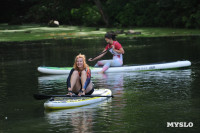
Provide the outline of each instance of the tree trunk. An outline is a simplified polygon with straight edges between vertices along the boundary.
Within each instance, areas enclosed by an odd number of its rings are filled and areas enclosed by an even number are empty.
[[[106,26],[109,26],[109,21],[106,13],[103,11],[101,2],[99,1],[101,0],[94,0],[94,1],[96,5],[99,10],[100,13],[102,17],[104,22],[105,22]]]

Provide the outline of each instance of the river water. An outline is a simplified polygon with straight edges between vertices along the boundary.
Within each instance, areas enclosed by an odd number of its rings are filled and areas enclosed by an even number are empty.
[[[106,44],[103,38],[101,39],[82,40],[78,39],[64,40],[51,40],[24,42],[0,43],[0,133],[25,133],[30,132],[37,133],[62,132],[66,133],[71,132],[76,133],[85,132],[89,133],[100,132],[135,132],[150,133],[148,132],[159,133],[166,132],[183,133],[188,132],[190,133],[199,131],[200,121],[200,91],[199,87],[200,83],[200,37],[165,37],[161,38],[143,38],[121,39],[118,40],[123,46],[125,50],[124,60],[124,64],[145,64],[161,62],[168,62],[180,60],[191,60],[192,66],[186,69],[176,70],[119,73],[97,74],[92,74],[92,80],[96,88],[108,88],[112,91],[114,98],[95,104],[78,108],[48,112],[44,110],[43,104],[46,100],[36,100],[32,97],[34,93],[54,94],[66,94],[66,83],[67,75],[47,75],[37,72],[37,66],[72,66],[75,56],[80,53],[85,54],[87,58],[95,56],[102,51]],[[189,127],[167,127],[167,122],[185,122],[185,126],[191,125]],[[112,58],[111,54],[107,54],[103,59]],[[88,62],[89,66],[93,66],[96,62]]]

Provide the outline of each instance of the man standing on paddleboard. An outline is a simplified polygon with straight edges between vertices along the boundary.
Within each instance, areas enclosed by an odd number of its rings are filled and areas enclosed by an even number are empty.
[[[96,65],[95,65],[96,67],[100,66],[104,66],[103,67],[100,73],[104,73],[109,67],[113,67],[122,66],[123,64],[123,55],[121,54],[124,54],[124,50],[120,43],[117,41],[116,40],[116,35],[111,33],[107,33],[105,36],[105,40],[108,44],[107,45],[103,51],[100,55],[92,59],[93,58],[89,58],[88,61],[93,61],[97,60],[101,58],[106,54],[108,50],[113,54],[113,59],[109,60],[102,60],[98,61]]]

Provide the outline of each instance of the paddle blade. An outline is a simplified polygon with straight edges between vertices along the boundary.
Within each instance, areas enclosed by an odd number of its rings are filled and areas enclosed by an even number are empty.
[[[33,97],[38,100],[42,100],[51,98],[52,97],[47,95],[41,94],[34,94]]]

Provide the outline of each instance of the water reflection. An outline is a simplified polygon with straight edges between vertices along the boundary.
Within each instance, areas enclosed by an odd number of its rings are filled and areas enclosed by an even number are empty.
[[[67,75],[47,75],[49,76],[44,76],[38,77],[38,89],[39,93],[50,94],[56,93],[57,94],[63,94],[63,92],[67,92],[67,84],[66,86]]]
[[[191,94],[191,85],[192,81],[191,74],[191,69],[186,69],[188,70],[178,70],[158,71],[152,71],[136,74],[133,78],[129,76],[126,77],[126,83],[125,85],[126,91],[134,95],[139,93],[143,97],[147,96],[153,100],[154,99],[159,100],[174,99],[172,100],[179,99],[186,99],[190,98]]]
[[[112,131],[116,132],[119,130],[123,132],[132,131],[143,131],[143,129],[147,131],[152,131],[150,127],[157,127],[157,130],[162,131],[165,126],[167,121],[177,121],[179,120],[186,121],[187,117],[191,118],[195,117],[193,116],[188,109],[193,105],[190,102],[191,96],[192,74],[192,69],[186,69],[184,70],[174,70],[152,71],[139,72],[119,73],[92,74],[92,80],[96,87],[97,88],[110,88],[114,96],[115,96],[109,104],[100,104],[99,108],[94,105],[84,108],[79,108],[55,112],[45,113],[46,118],[51,125],[55,126],[59,126],[58,130],[63,130],[67,131],[71,129],[76,132],[86,131],[87,132],[95,132],[91,129],[97,128],[99,132],[100,131]],[[56,90],[62,91],[59,93],[65,93],[67,90],[62,90],[56,85],[62,84],[65,88],[66,75],[56,75],[52,76],[38,77],[40,91],[49,92],[49,87],[50,89],[53,85],[55,90],[50,91],[52,92]],[[109,127],[104,125],[109,125],[110,128],[105,129],[101,127],[95,126],[95,122],[103,125],[103,127]],[[123,127],[119,126],[123,123]],[[101,111],[101,114],[98,112]],[[186,110],[183,112],[181,111]]]
[[[1,124],[0,132],[44,132],[72,132],[76,130],[73,124],[78,125],[78,119],[75,123],[70,117],[80,118],[88,124],[87,132],[178,132],[189,132],[196,131],[200,119],[199,115],[199,86],[200,76],[199,65],[200,52],[199,37],[174,37],[170,38],[143,38],[125,39],[119,40],[125,48],[126,52],[124,56],[124,64],[145,64],[157,62],[168,62],[180,60],[189,60],[193,63],[191,69],[183,70],[156,71],[121,73],[110,73],[103,75],[91,75],[96,88],[110,88],[115,96],[107,105],[96,107],[92,107],[85,112],[85,109],[77,108],[77,113],[73,114],[72,112],[66,113],[62,115],[56,114],[52,117],[47,112],[43,113],[44,110],[43,105],[44,101],[35,101],[31,95],[37,92],[47,94],[65,94],[67,90],[66,85],[66,81],[67,75],[61,76],[37,76],[42,75],[37,72],[37,67],[41,65],[62,67],[63,66],[72,66],[75,55],[81,53],[85,53],[87,58],[96,56],[103,47],[105,42],[103,39],[99,41],[93,40],[49,40],[33,42],[18,42],[11,43],[5,42],[0,49],[1,62],[0,67],[0,126]],[[192,121],[196,126],[193,128],[170,128],[166,129],[166,121]],[[91,122],[87,121],[86,117],[93,120]],[[97,62],[93,62],[88,65],[92,66]],[[108,53],[106,58],[111,58]],[[93,124],[91,130],[90,123]],[[183,41],[178,39],[184,39]]]
[[[162,90],[164,89],[169,92],[170,91],[179,94],[181,93],[175,92],[176,88],[180,88],[176,90],[181,92],[186,90],[190,91],[186,88],[190,88],[191,82],[192,81],[191,74],[191,69],[187,69],[185,70],[172,70],[156,71],[134,72],[115,73],[97,74],[92,74],[92,80],[95,86],[95,88],[107,88],[111,89],[113,94],[119,96],[123,94],[125,90],[129,90],[129,89],[142,91],[147,90],[150,88],[158,88]],[[46,76],[38,77],[39,87],[39,92],[42,93],[55,93],[62,94],[62,93],[67,91],[66,87],[66,83],[67,75],[49,75],[51,76]],[[183,94],[184,95],[189,94],[187,93]]]
[[[57,131],[61,130],[62,131],[64,129],[66,131],[70,129],[71,130],[76,133],[85,132],[94,132],[93,127],[94,122],[95,124],[95,117],[99,117],[98,109],[99,110],[101,110],[103,112],[108,111],[110,107],[108,106],[112,100],[111,98],[108,99],[103,101],[95,104],[93,104],[86,106],[80,107],[78,108],[61,110],[50,112],[45,111],[45,118],[52,127],[52,128],[56,128],[59,127]],[[104,117],[104,113],[99,115],[103,115]]]

